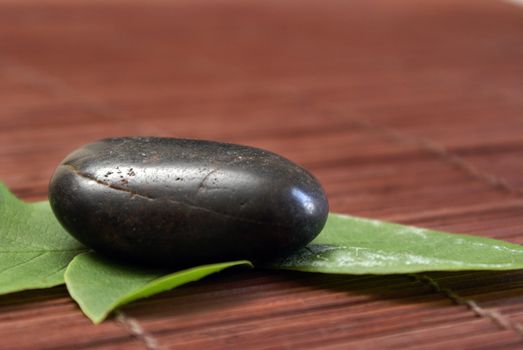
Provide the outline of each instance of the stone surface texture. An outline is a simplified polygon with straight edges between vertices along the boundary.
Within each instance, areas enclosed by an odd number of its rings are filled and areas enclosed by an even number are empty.
[[[89,247],[112,256],[156,264],[189,264],[225,261],[239,259],[264,260],[283,255],[305,246],[321,231],[328,213],[328,204],[325,194],[318,181],[304,169],[282,157],[270,152],[251,147],[209,141],[151,137],[122,137],[102,140],[85,146],[73,152],[59,165],[50,182],[49,197],[53,209],[63,226],[74,236]]]

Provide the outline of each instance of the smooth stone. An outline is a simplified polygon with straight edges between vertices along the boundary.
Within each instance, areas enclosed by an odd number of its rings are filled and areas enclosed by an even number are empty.
[[[67,231],[88,247],[107,255],[150,264],[183,265],[246,259],[257,261],[283,256],[303,247],[316,237],[325,224],[328,213],[327,198],[319,182],[305,169],[274,153],[251,147],[209,141],[151,137],[121,137],[102,140],[82,147],[65,158],[55,171],[49,186],[49,200],[55,215]]]

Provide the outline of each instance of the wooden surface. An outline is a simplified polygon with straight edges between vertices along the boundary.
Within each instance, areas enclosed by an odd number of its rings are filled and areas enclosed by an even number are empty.
[[[89,141],[114,135],[156,135],[212,139],[253,145],[275,151],[307,167],[320,179],[328,193],[332,210],[456,232],[472,233],[523,244],[523,7],[495,0],[301,1],[186,0],[122,1],[0,1],[0,179],[26,200],[45,199],[51,171],[68,152]],[[497,349],[523,349],[523,272],[477,273],[434,273],[411,276],[343,276],[240,270],[227,272],[123,308],[121,314],[93,327],[62,287],[0,297],[0,349]]]

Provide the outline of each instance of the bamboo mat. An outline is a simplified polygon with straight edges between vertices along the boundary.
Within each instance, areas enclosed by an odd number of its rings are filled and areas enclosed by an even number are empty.
[[[122,1],[0,1],[0,179],[25,200],[45,199],[48,180],[55,166],[70,151],[83,144],[103,137],[121,135],[153,135],[213,139],[262,147],[281,154],[310,169],[325,186],[334,211],[523,243],[523,7],[495,0],[303,1],[182,0]],[[226,272],[128,306],[99,326],[92,326],[62,287],[0,296],[0,349],[523,349],[523,272],[430,273],[411,276],[347,276],[240,270]]]

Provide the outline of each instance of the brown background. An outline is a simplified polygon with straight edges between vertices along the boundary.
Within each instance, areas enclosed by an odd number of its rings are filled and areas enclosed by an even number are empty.
[[[278,152],[310,169],[326,187],[333,211],[503,239],[523,244],[523,7],[495,0],[308,1],[181,0],[177,1],[13,1],[0,1],[0,177],[16,194],[27,200],[45,199],[51,171],[68,152],[87,142],[107,136],[140,134],[213,139],[248,144]],[[434,274],[359,277],[241,270],[225,272],[197,283],[125,307],[119,316],[95,327],[84,317],[62,287],[0,297],[0,349],[7,349],[394,349],[523,349],[523,272]]]

